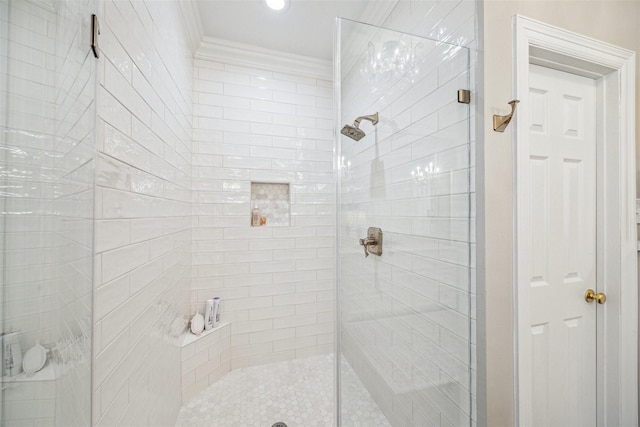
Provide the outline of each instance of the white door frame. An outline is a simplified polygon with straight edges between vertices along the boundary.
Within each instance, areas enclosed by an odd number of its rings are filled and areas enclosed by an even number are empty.
[[[633,426],[638,424],[637,297],[637,269],[635,163],[635,53],[516,14],[513,20],[514,42],[513,72],[515,97],[521,101],[516,116],[514,137],[516,178],[514,264],[516,401],[516,412],[519,426],[530,426],[531,409],[531,341],[529,327],[529,286],[531,245],[528,237],[529,211],[527,201],[529,197],[529,133],[527,127],[528,117],[529,67],[531,63],[592,78],[597,81],[597,192],[598,290],[607,293],[607,303],[598,308],[598,361],[604,361],[604,369],[589,374],[597,375],[598,393],[597,426]]]

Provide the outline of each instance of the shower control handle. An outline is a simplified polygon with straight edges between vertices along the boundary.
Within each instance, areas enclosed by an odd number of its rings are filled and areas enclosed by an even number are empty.
[[[367,238],[363,239],[359,239],[359,242],[362,247],[363,245],[365,257],[367,257],[369,256],[369,252],[368,247],[370,245],[376,244],[375,240],[374,240],[371,238]]]
[[[371,254],[379,256],[382,255],[382,229],[375,227],[369,227],[367,234],[369,236],[363,239],[359,239],[359,244],[363,246],[365,257],[367,257]]]

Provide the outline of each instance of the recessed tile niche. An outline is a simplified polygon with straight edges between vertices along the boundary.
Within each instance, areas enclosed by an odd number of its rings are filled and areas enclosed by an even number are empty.
[[[261,215],[266,217],[266,226],[290,226],[290,183],[271,183],[251,182],[251,209],[258,205]]]

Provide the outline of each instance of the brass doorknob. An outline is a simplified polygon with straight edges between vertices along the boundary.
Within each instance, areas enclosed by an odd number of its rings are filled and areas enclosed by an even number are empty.
[[[590,303],[594,301],[594,300],[599,304],[604,304],[606,301],[606,296],[605,294],[601,292],[596,294],[594,290],[590,289],[587,289],[584,294],[586,302]]]

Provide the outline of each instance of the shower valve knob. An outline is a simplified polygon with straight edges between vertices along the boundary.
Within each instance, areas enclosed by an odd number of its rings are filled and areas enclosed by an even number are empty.
[[[376,243],[369,238],[365,238],[367,239],[359,239],[359,243],[362,247],[363,246],[365,258],[369,256],[368,246],[371,244]]]
[[[374,227],[368,227],[368,237],[363,239],[359,239],[359,245],[363,246],[365,257],[367,257],[371,254],[379,256],[382,255],[382,229]]]

